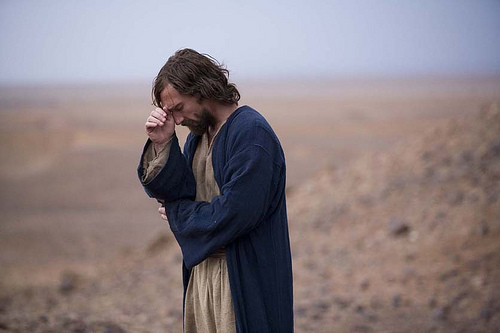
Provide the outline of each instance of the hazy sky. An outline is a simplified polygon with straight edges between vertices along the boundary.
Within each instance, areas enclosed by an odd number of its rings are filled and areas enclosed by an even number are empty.
[[[500,73],[500,0],[405,0],[243,1],[234,0],[196,1],[191,0],[165,1],[120,1],[64,0],[12,1],[0,0],[0,84],[27,83],[103,82],[121,80],[151,80],[172,53],[179,48],[190,47],[213,56],[227,64],[233,78],[244,79],[303,77],[307,78],[374,75],[378,76],[471,73]]]

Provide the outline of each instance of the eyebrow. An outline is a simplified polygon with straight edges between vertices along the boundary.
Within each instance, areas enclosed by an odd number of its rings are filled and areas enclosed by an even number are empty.
[[[181,102],[178,103],[172,107],[169,108],[168,106],[167,108],[169,111],[173,111],[181,109],[183,107],[183,103]]]

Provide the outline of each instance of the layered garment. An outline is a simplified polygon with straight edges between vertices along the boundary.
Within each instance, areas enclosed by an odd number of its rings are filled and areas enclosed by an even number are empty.
[[[193,268],[221,249],[225,248],[230,287],[236,321],[236,332],[293,332],[293,307],[292,268],[285,195],[286,168],[284,154],[278,139],[267,121],[255,110],[247,106],[242,106],[232,113],[213,142],[212,157],[213,170],[220,192],[209,202],[196,200],[196,183],[192,168],[194,156],[201,137],[189,134],[182,154],[177,139],[173,137],[166,163],[151,180],[142,181],[144,172],[143,162],[151,140],[146,142],[138,169],[138,173],[147,194],[161,202],[165,207],[171,229],[181,248],[183,259],[184,300]]]

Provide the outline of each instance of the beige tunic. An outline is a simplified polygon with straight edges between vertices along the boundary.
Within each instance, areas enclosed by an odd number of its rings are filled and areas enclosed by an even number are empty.
[[[184,329],[186,333],[203,332],[235,332],[235,318],[230,289],[226,258],[224,249],[221,249],[193,268],[186,293],[184,319]],[[193,170],[196,182],[196,201],[211,201],[213,197],[220,195],[220,190],[214,176],[212,161],[213,142],[218,134],[218,131],[209,145],[207,134],[203,135],[196,150],[193,161]],[[166,162],[170,147],[169,146],[156,155],[152,148],[146,154],[146,158],[149,162],[143,161],[145,170],[143,180],[145,182],[153,178],[161,169]]]

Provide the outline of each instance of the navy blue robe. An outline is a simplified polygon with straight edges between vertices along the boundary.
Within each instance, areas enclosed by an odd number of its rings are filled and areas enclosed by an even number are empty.
[[[284,154],[279,141],[271,127],[260,113],[248,106],[242,106],[230,115],[215,140],[212,153],[212,160],[215,177],[220,189],[220,195],[213,198],[211,202],[194,201],[196,188],[192,167],[192,162],[200,137],[189,134],[182,154],[177,139],[173,139],[167,163],[153,179],[143,185],[146,193],[164,204],[170,227],[181,249],[183,257],[184,298],[192,268],[225,245],[230,286],[236,319],[237,332],[293,332],[293,307],[292,266],[287,218],[285,192],[286,170]],[[138,169],[139,180],[143,173],[142,161],[146,150],[151,141],[147,140]]]

